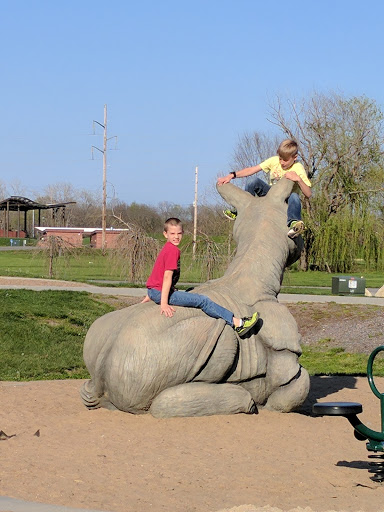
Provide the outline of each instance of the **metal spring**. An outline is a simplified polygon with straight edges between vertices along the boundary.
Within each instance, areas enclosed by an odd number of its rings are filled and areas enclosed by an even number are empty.
[[[381,459],[378,461],[370,462],[368,463],[370,467],[369,472],[370,473],[376,473],[371,477],[370,477],[372,481],[379,482],[383,482],[384,480],[384,453],[379,453],[381,454],[374,452],[376,453],[372,455],[368,455],[368,459],[369,458]]]

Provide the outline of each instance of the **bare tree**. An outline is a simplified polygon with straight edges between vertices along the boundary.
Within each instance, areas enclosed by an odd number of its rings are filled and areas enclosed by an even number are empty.
[[[383,245],[382,228],[367,230],[368,224],[372,227],[377,222],[384,195],[383,113],[375,102],[365,97],[346,98],[334,93],[327,95],[315,93],[312,97],[303,99],[298,102],[289,99],[284,102],[278,97],[271,109],[271,122],[280,128],[286,137],[294,138],[298,141],[300,156],[313,186],[314,194],[310,200],[304,199],[304,213],[308,230],[305,237],[305,250],[301,261],[303,270],[308,267],[309,260],[331,270],[346,270],[350,269],[357,254],[365,259],[367,265],[378,265],[382,258]],[[362,251],[361,242],[364,230],[371,233],[371,239],[367,240],[366,251]],[[335,235],[341,243],[338,251],[334,250]],[[344,232],[349,232],[349,237],[341,239]],[[376,246],[379,250],[371,252],[372,246]],[[338,261],[332,257],[338,252]],[[355,256],[346,256],[354,252]],[[349,262],[346,269],[345,261]]]
[[[279,144],[281,142],[276,135],[270,136],[257,132],[247,132],[241,136],[235,149],[230,167],[234,171],[244,168],[254,166],[271,156],[275,155]]]
[[[289,137],[295,138],[299,144],[301,158],[313,185],[321,188],[322,201],[326,201],[329,214],[334,213],[347,204],[364,204],[374,196],[383,196],[383,125],[383,114],[375,102],[364,97],[355,97],[348,99],[334,93],[330,95],[316,94],[308,99],[301,100],[300,105],[288,99],[283,108],[281,99],[277,98],[275,105],[271,107],[272,121]]]
[[[1,179],[0,181],[0,200],[2,200],[6,198],[9,194],[8,195],[6,184]]]
[[[159,241],[147,235],[141,227],[131,222],[127,222],[118,214],[113,214],[115,219],[122,225],[129,229],[119,235],[116,248],[108,253],[113,267],[119,270],[121,276],[131,283],[143,285],[146,280],[154,263],[160,248]]]
[[[48,277],[51,278],[58,277],[57,265],[60,260],[62,265],[68,264],[76,256],[77,252],[76,248],[69,242],[58,236],[49,235],[42,239],[40,249],[38,253],[43,254],[48,264]]]

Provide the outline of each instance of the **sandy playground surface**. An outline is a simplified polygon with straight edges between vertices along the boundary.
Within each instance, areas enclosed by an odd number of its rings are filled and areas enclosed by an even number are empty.
[[[0,428],[9,438],[0,440],[0,495],[31,501],[89,509],[122,512],[202,512],[225,511],[237,512],[290,510],[321,511],[335,510],[377,512],[384,509],[384,484],[373,483],[368,472],[368,454],[364,442],[357,441],[347,420],[340,417],[316,417],[311,415],[312,404],[317,401],[355,401],[363,404],[362,422],[380,432],[380,401],[373,395],[366,378],[344,377],[316,377],[312,379],[311,395],[298,413],[282,414],[261,410],[258,414],[193,418],[156,419],[148,415],[134,416],[126,413],[104,410],[88,411],[80,402],[79,389],[83,381],[75,380],[20,383],[0,382],[1,409]],[[384,378],[374,380],[379,390],[384,390]]]

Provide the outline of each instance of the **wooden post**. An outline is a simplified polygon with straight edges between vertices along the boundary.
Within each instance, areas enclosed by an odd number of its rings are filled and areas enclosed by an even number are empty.
[[[102,250],[104,254],[106,246],[106,178],[107,156],[107,105],[104,105],[104,131],[103,154],[103,192],[102,215]]]
[[[196,165],[195,172],[195,187],[194,204],[193,202],[194,210],[194,221],[193,242],[193,260],[195,259],[196,249],[197,228],[197,200],[198,194],[197,196],[198,188],[198,168]]]

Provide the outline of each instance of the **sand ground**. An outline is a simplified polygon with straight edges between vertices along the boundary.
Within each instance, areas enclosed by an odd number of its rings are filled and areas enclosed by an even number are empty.
[[[370,389],[366,377],[313,377],[309,398],[299,412],[283,414],[260,410],[258,414],[191,418],[156,419],[147,414],[136,416],[121,412],[104,410],[88,411],[80,402],[79,391],[82,381],[70,380],[20,383],[0,382],[1,412],[0,429],[10,438],[0,439],[0,495],[43,503],[118,512],[207,512],[231,510],[238,512],[303,509],[317,511],[335,510],[376,512],[384,509],[384,484],[373,483],[368,472],[368,454],[364,442],[357,441],[347,420],[340,417],[319,417],[311,415],[312,404],[317,401],[350,401],[363,403],[361,419],[370,428],[380,431],[380,403]],[[374,380],[379,390],[384,390],[384,378]]]

